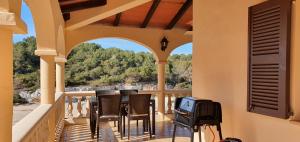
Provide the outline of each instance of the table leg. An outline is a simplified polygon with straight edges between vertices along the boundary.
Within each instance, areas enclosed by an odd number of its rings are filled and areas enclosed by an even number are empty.
[[[155,101],[153,101],[152,104],[152,134],[155,135]]]
[[[89,106],[90,104],[90,123],[91,137],[93,138],[95,134],[96,128],[96,119],[95,118],[97,115],[94,107],[93,104],[90,103]]]

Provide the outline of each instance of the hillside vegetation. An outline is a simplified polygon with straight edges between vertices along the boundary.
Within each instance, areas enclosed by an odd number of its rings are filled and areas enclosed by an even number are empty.
[[[155,60],[152,54],[147,52],[140,52],[136,53],[132,51],[128,51],[115,48],[102,48],[101,45],[90,43],[84,43],[79,45],[72,51],[68,57],[68,61],[66,64],[66,70],[65,74],[66,80],[66,86],[73,86],[86,85],[91,86],[112,85],[118,83],[135,84],[140,82],[153,83],[157,82],[157,76]],[[14,44],[14,81],[15,93],[17,94],[19,90],[34,91],[39,88],[39,57],[33,54],[36,47],[36,40],[34,37],[30,37]],[[166,74],[167,78],[166,80],[168,85],[178,89],[187,88],[191,88],[192,79],[191,78],[192,69],[191,62],[192,56],[182,54],[180,55],[173,55],[169,57],[168,64],[166,67]],[[16,100],[18,97],[16,94],[15,96]]]

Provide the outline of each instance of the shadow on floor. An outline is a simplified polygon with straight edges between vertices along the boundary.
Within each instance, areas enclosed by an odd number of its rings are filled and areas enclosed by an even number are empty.
[[[91,139],[91,135],[90,130],[88,123],[79,124],[71,125],[66,125],[60,141],[63,142],[119,142],[123,141],[126,142],[128,141],[127,134],[127,128],[125,135],[121,141],[120,135],[117,131],[117,127],[114,127],[113,122],[108,122],[110,123],[101,123],[100,126],[100,136],[98,140],[95,138],[96,139]],[[148,132],[143,133],[142,126],[142,121],[139,122],[139,128],[137,129],[136,125],[136,121],[134,121],[130,124],[131,130],[130,129],[131,134],[130,141],[133,142],[151,141],[156,142],[172,142],[173,125],[171,121],[160,121],[156,123],[156,135],[153,135],[153,137],[151,140]],[[190,138],[190,134],[189,131],[182,128],[178,128],[176,132],[176,141],[183,142],[188,142],[190,141],[189,136]]]

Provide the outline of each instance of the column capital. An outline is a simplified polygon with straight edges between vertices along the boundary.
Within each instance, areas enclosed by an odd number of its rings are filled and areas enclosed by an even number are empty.
[[[40,56],[57,56],[57,51],[52,49],[38,49],[36,50],[35,51],[35,55]]]
[[[65,57],[61,56],[56,56],[55,58],[55,62],[58,63],[66,63],[67,61],[67,59]]]
[[[25,23],[20,17],[16,16],[16,14],[11,12],[1,12],[0,15],[0,27],[3,28],[9,29],[16,33],[22,34],[26,34],[27,32],[27,27]]]
[[[165,61],[156,61],[155,65],[156,64],[167,64],[169,62]]]

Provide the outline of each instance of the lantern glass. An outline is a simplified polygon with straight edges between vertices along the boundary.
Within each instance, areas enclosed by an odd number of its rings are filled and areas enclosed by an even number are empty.
[[[165,51],[165,49],[166,49],[168,45],[168,41],[166,37],[164,37],[161,41],[162,50]]]

